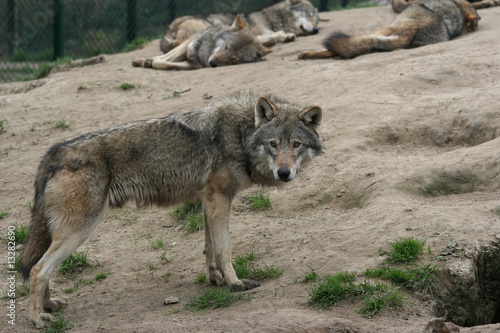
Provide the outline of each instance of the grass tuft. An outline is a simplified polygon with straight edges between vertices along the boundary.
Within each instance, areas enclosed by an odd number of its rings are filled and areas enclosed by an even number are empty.
[[[61,333],[69,330],[73,328],[74,324],[71,322],[67,320],[62,316],[61,312],[58,312],[55,321],[49,321],[47,326],[42,330],[42,333]]]
[[[58,270],[60,272],[66,274],[73,273],[78,269],[82,269],[86,267],[90,267],[91,266],[89,262],[88,261],[88,249],[87,251],[77,252],[73,254],[72,254],[62,262]]]
[[[275,267],[271,265],[264,268],[260,268],[255,266],[252,262],[255,258],[255,255],[252,250],[248,255],[244,256],[238,256],[233,264],[234,269],[238,278],[243,279],[266,280],[264,279],[276,278],[282,275],[283,270]]]
[[[418,256],[423,253],[423,248],[426,242],[425,240],[416,239],[412,237],[410,237],[397,241],[391,245],[391,249],[387,253],[388,258],[386,260],[387,263],[403,264],[412,262],[418,259]]]
[[[253,210],[263,210],[267,209],[271,207],[271,202],[269,196],[263,193],[263,191],[260,191],[255,194],[251,195],[249,195],[246,197],[250,205]]]
[[[183,225],[188,231],[193,232],[203,230],[203,219],[202,206],[201,202],[194,202],[181,205],[175,208],[171,214],[175,220]]]
[[[206,290],[202,296],[189,300],[185,307],[188,311],[196,312],[201,310],[223,308],[228,307],[235,302],[239,300],[250,300],[252,296],[248,295],[244,295],[240,293],[233,293],[226,287],[217,287]]]

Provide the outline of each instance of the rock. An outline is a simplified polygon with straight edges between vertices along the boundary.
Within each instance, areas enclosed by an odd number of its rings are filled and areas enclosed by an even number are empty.
[[[164,300],[164,304],[166,305],[175,304],[179,302],[179,298],[178,298],[174,296],[170,296],[168,297]]]

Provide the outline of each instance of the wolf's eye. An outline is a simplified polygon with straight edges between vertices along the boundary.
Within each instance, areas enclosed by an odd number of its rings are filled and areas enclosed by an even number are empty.
[[[295,148],[297,148],[302,144],[300,142],[295,141],[293,144],[294,149]]]
[[[270,143],[271,147],[276,148],[277,144],[276,145],[276,141],[272,140],[274,141],[270,141]]]

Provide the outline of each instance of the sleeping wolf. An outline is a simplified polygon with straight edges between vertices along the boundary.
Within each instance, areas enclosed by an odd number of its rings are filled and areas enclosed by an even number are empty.
[[[411,5],[419,3],[423,0],[392,0],[391,3],[393,9],[395,13],[400,13]],[[500,0],[468,0],[471,4],[474,9],[478,9],[491,7],[500,5]]]
[[[424,0],[420,3],[411,6],[400,14],[392,25],[384,27],[369,35],[359,36],[349,36],[341,32],[335,32],[324,40],[323,45],[326,49],[321,51],[307,51],[299,54],[298,59],[316,59],[332,57],[353,58],[362,54],[380,51],[391,51],[401,48],[412,48],[447,41],[464,33],[477,31],[479,16],[470,3],[464,0]]]
[[[35,183],[35,200],[32,215],[30,235],[21,258],[22,272],[25,277],[30,277],[30,320],[38,327],[44,326],[44,320],[53,320],[52,316],[42,310],[57,310],[62,304],[61,300],[49,296],[49,278],[58,265],[88,238],[107,209],[111,207],[120,207],[129,201],[134,201],[138,207],[157,205],[164,206],[201,200],[203,204],[206,264],[209,280],[217,286],[224,282],[234,291],[248,290],[260,285],[255,281],[238,279],[231,263],[229,220],[232,201],[238,192],[252,185],[277,186],[293,180],[301,168],[322,152],[324,148],[317,131],[322,119],[322,109],[317,106],[302,107],[274,96],[258,96],[251,94],[234,94],[216,103],[181,113],[174,113],[162,118],[134,122],[98,132],[90,133],[56,145],[49,149],[39,166]]]
[[[272,51],[261,44],[250,30],[245,27],[244,23],[239,15],[237,15],[232,26],[228,26],[220,25],[208,27],[197,34],[189,38],[172,50],[166,54],[147,59],[137,59],[131,62],[134,67],[142,67],[166,70],[183,70],[196,69],[204,67],[213,67],[230,65],[260,61],[263,57]]]
[[[293,41],[296,36],[302,36],[314,34],[318,32],[317,26],[319,21],[317,9],[307,0],[286,0],[258,11],[242,15],[245,24],[257,37],[265,46],[271,46],[280,42],[284,42]],[[228,13],[221,13],[219,14],[212,14],[205,16],[187,16],[179,17],[170,24],[160,42],[160,48],[162,52],[166,53],[182,43],[182,42],[203,29],[210,26],[217,25],[230,25],[236,15]]]

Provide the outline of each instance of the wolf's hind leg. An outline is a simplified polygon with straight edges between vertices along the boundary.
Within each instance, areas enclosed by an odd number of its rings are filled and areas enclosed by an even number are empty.
[[[52,242],[46,253],[30,271],[30,319],[37,328],[45,327],[47,320],[53,321],[54,317],[48,313],[43,312],[44,309],[54,311],[60,308],[63,302],[56,298],[50,298],[49,281],[51,275],[61,262],[71,254],[88,238],[103,214],[104,208],[101,213],[79,220],[73,218],[69,221],[61,222],[52,235]]]

